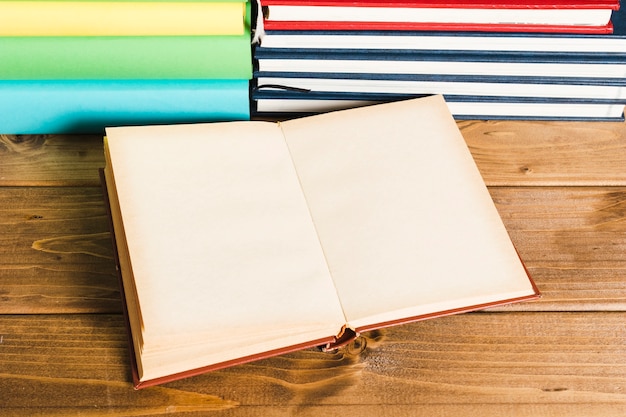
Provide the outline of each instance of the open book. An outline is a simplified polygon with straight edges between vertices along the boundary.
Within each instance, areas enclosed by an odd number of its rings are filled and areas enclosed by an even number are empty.
[[[336,346],[361,332],[405,322],[533,298],[539,295],[517,254],[464,141],[441,95],[341,111],[278,123],[249,121],[185,125],[107,128],[105,143],[106,163],[105,176],[132,339],[135,387],[142,387],[311,346]]]

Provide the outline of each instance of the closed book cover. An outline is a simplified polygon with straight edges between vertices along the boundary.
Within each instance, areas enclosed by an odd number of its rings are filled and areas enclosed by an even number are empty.
[[[272,48],[292,48],[305,49],[316,48],[385,50],[429,50],[434,51],[457,50],[480,51],[506,51],[592,53],[602,54],[609,53],[623,53],[626,49],[626,14],[624,7],[612,12],[611,22],[613,27],[612,33],[595,34],[537,33],[529,32],[513,33],[509,32],[425,31],[401,31],[397,30],[385,31],[363,30],[266,30],[259,38],[261,46]]]
[[[252,69],[250,23],[250,6],[248,3],[245,29],[243,35],[186,36],[0,36],[0,80],[74,80],[156,79],[251,79]]]
[[[103,133],[106,126],[200,122],[234,120],[245,120],[249,118],[249,80],[23,80],[11,81],[1,80],[0,88],[0,132],[15,134],[96,133]]]
[[[475,119],[506,120],[557,120],[580,121],[624,121],[625,100],[613,99],[569,99],[546,97],[469,96],[447,95],[444,97],[453,116],[456,120]],[[278,115],[282,118],[297,115],[327,112],[418,97],[418,95],[396,94],[343,93],[298,91],[274,89],[255,89],[252,94],[253,106],[253,116],[265,117]]]
[[[610,22],[605,25],[596,26],[588,25],[542,25],[520,24],[494,24],[428,23],[384,22],[356,22],[302,21],[279,21],[263,20],[264,29],[271,30],[371,30],[389,31],[393,30],[422,31],[469,32],[501,32],[524,33],[561,33],[584,34],[609,34],[613,32],[613,26]]]
[[[320,6],[355,7],[409,8],[444,9],[512,9],[516,10],[531,9],[541,10],[550,9],[617,9],[620,4],[619,0],[525,0],[521,1],[509,0],[488,1],[484,0],[449,0],[444,2],[421,0],[417,1],[405,0],[293,0],[262,0],[261,5],[290,5],[295,6],[299,5]]]
[[[113,0],[104,1],[88,0],[0,0],[0,36],[113,36],[200,35],[240,35],[244,33],[245,1],[238,0],[166,1],[158,0],[154,1],[140,0],[129,1]]]
[[[434,2],[419,2],[366,0],[358,2],[335,1],[263,0],[264,27],[268,29],[317,29],[402,30],[499,31],[609,33],[612,29],[610,21],[611,11],[619,8],[619,1],[577,1],[573,2],[559,1],[502,2],[466,1],[440,3]]]
[[[330,113],[278,123],[257,121],[166,126],[120,127],[105,130],[105,178],[133,351],[135,386],[140,388],[326,342],[329,349],[369,330],[535,298],[539,295],[512,242],[469,151],[442,97],[436,96]]]
[[[254,55],[259,71],[347,73],[426,74],[513,76],[534,76],[619,78],[623,79],[626,75],[626,51],[613,53],[578,52],[526,51],[483,51],[449,50],[435,51],[431,50],[361,49],[311,48],[272,48],[260,46],[255,48]]]
[[[250,46],[250,36],[239,36],[158,37],[0,37],[0,80],[54,79],[191,79],[224,78],[237,79],[250,78],[252,69]]]
[[[605,99],[626,100],[626,79],[622,78],[573,77],[509,76],[460,75],[418,74],[333,73],[255,72],[254,78],[257,88],[274,87],[319,92],[372,93],[405,94],[433,94],[456,95],[496,96],[541,97],[588,99]]]

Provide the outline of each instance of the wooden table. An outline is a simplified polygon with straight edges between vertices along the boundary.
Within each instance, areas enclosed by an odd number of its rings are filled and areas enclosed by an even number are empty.
[[[626,416],[626,125],[622,123],[508,122],[458,122],[511,235],[544,297],[540,301],[406,325],[364,335],[355,343],[335,354],[309,350],[232,368],[136,392],[130,384],[128,352],[109,234],[97,171],[104,163],[100,136],[0,136],[0,416],[143,416],[168,414],[186,416],[463,416]]]

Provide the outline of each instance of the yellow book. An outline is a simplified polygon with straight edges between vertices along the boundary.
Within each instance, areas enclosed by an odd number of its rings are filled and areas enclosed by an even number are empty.
[[[242,35],[244,30],[246,3],[239,1],[222,1],[218,2],[204,1],[88,1],[60,1],[41,0],[37,1],[0,1],[0,36],[173,36],[218,35]]]

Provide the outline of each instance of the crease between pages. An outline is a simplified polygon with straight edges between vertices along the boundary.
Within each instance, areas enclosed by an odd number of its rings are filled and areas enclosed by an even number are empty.
[[[290,160],[301,190],[304,199],[306,203],[308,213],[314,228],[317,240],[321,249],[325,264],[335,292],[338,303],[343,315],[344,320],[344,324],[340,330],[339,328],[336,336],[338,340],[346,333],[346,329],[349,328],[355,333],[356,333],[355,329],[351,329],[348,324],[347,316],[331,271],[325,249],[321,241],[315,220],[311,212],[310,205],[298,171],[294,161],[292,153],[285,132],[280,121],[276,123],[280,131],[290,157]]]

